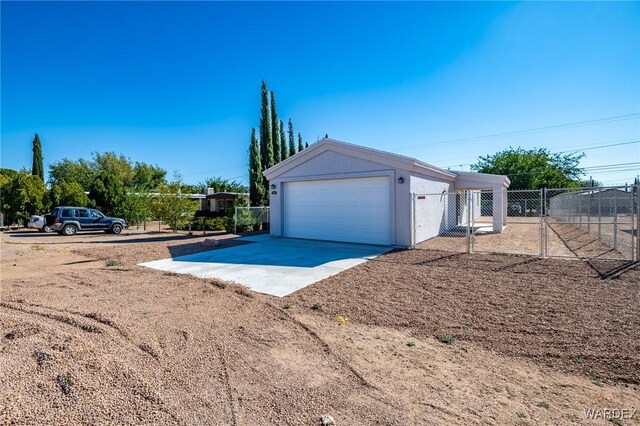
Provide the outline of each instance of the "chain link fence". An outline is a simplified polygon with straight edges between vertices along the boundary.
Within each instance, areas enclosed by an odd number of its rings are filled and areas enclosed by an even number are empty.
[[[640,247],[638,241],[638,186],[618,187],[524,190],[470,190],[432,194],[413,194],[413,248],[465,253],[478,252],[534,255],[544,257],[559,257],[630,261],[637,260],[640,255]]]
[[[235,207],[234,220],[234,233],[240,233],[264,230],[268,230],[270,221],[270,207]]]
[[[559,248],[548,244],[545,255],[557,257],[603,258],[621,260],[634,260],[637,241],[637,187],[627,186],[625,187],[589,188],[579,190],[571,189],[554,189],[546,191],[547,211],[546,217],[548,241],[558,238],[565,242],[565,247]]]

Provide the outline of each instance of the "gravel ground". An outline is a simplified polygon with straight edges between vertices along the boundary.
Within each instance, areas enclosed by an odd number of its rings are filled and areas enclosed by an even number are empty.
[[[637,265],[615,278],[604,280],[600,279],[625,264],[603,262],[587,264],[582,262],[520,256],[455,254],[425,250],[411,250],[392,253],[301,290],[287,298],[293,303],[322,303],[327,315],[343,315],[366,324],[408,328],[418,335],[457,339],[479,343],[486,348],[507,355],[527,358],[562,371],[586,375],[595,375],[605,381],[640,384],[640,271]]]
[[[201,246],[202,237],[166,234],[90,236],[73,241],[48,237],[2,238],[2,277],[0,302],[0,424],[213,424],[228,425],[283,424],[320,425],[320,415],[331,414],[339,425],[484,424],[585,424],[584,408],[639,409],[638,363],[639,273],[636,268],[607,281],[615,267],[608,263],[588,265],[577,261],[543,261],[529,257],[448,255],[421,250],[390,253],[281,299],[258,294],[239,286],[138,267],[135,263],[211,248]],[[6,269],[23,271],[22,276],[6,279]],[[233,236],[219,235],[223,245],[232,243]],[[65,262],[49,267],[42,259]],[[106,267],[105,260],[117,260],[117,266]],[[30,276],[29,269],[45,271]],[[638,424],[638,417],[623,424]]]

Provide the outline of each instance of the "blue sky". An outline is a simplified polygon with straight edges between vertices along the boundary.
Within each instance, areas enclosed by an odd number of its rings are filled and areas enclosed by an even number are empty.
[[[113,151],[181,173],[187,182],[195,183],[213,175],[245,181],[247,173],[247,150],[251,128],[258,125],[261,79],[275,92],[279,115],[285,122],[291,116],[295,127],[310,144],[326,133],[333,138],[412,156],[439,166],[468,169],[470,163],[509,146],[542,147],[557,151],[621,143],[615,147],[588,149],[582,167],[635,163],[631,165],[588,170],[588,174],[608,185],[632,181],[640,168],[640,143],[640,122],[640,2],[435,3],[360,3],[78,2],[1,2],[1,165],[10,168],[30,167],[32,134],[40,133],[46,164],[65,158],[88,158],[93,151]]]

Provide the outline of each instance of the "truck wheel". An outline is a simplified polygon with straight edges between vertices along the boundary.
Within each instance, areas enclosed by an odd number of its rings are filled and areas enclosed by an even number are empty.
[[[111,231],[114,234],[120,234],[122,231],[122,225],[116,223],[112,226]]]
[[[50,226],[46,225],[41,229],[41,230],[46,233],[52,232],[51,231],[51,230]]]
[[[75,225],[66,225],[62,230],[63,234],[67,236],[72,236],[76,234],[78,230]]]

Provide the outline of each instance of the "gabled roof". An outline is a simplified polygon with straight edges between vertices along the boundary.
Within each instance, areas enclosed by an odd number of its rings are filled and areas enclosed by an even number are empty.
[[[437,177],[441,179],[452,181],[456,179],[456,174],[413,158],[348,143],[327,138],[323,138],[302,151],[264,171],[263,174],[268,180],[274,179],[301,164],[327,151],[331,151],[362,158],[369,161],[385,165],[392,168],[401,168],[420,174]]]

